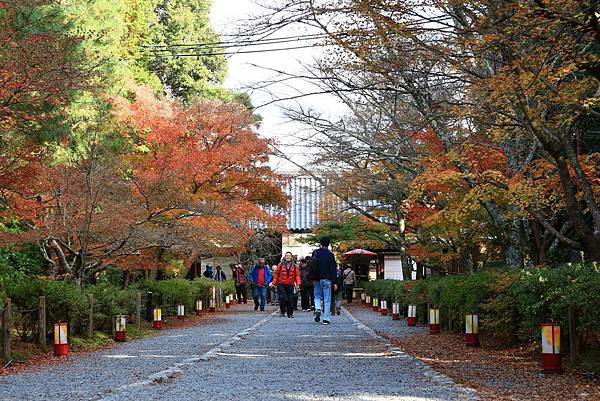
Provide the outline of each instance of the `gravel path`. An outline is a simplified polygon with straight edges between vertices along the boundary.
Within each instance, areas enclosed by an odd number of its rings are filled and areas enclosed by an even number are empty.
[[[191,355],[204,353],[226,339],[265,318],[269,314],[255,312],[248,308],[236,306],[212,319],[210,324],[163,331],[160,335],[123,343],[105,351],[71,356],[68,362],[23,373],[0,377],[0,401],[49,400],[87,400],[98,399],[107,394],[113,389],[142,380],[153,374],[187,358]]]
[[[371,307],[367,307],[365,304],[355,303],[348,305],[344,304],[350,313],[366,325],[374,330],[386,333],[387,335],[395,337],[405,337],[415,334],[426,333],[430,331],[427,327],[419,326],[411,327],[407,326],[405,318],[398,321],[393,321],[391,317],[391,309],[387,311],[389,313],[387,317],[382,316],[379,312],[372,311]]]
[[[311,313],[298,312],[295,319],[281,318],[274,314],[256,313],[247,308],[236,308],[236,313],[224,315],[220,323],[208,326],[201,326],[166,332],[160,336],[125,344],[105,353],[93,354],[50,369],[0,379],[0,399],[5,400],[174,400],[205,400],[218,399],[241,400],[377,400],[472,400],[474,395],[424,364],[395,348],[346,311],[332,319],[332,325],[326,326],[314,324]],[[356,314],[361,319],[362,312],[357,310]],[[364,318],[370,317],[365,309]]]

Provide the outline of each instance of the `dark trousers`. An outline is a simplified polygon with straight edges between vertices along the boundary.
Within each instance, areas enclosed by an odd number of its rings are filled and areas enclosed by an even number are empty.
[[[303,310],[306,310],[314,308],[314,286],[305,287],[303,286],[301,290],[301,306]]]
[[[345,288],[345,296],[347,300],[348,303],[352,303],[353,291],[353,286],[350,285],[346,285]]]
[[[243,302],[245,304],[247,303],[246,286],[246,284],[238,284],[240,285],[236,285],[237,303],[239,304]]]
[[[281,313],[285,314],[287,310],[287,316],[292,316],[294,311],[294,307],[293,302],[294,297],[293,290],[294,286],[290,285],[285,285],[279,284],[277,288],[280,309]]]

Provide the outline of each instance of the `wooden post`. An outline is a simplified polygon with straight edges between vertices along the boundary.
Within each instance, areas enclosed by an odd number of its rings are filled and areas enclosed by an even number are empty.
[[[449,306],[448,309],[448,329],[451,333],[453,329],[452,310]]]
[[[40,295],[39,300],[39,310],[38,333],[38,344],[45,352],[47,348],[46,339],[46,310],[45,297]]]
[[[93,294],[88,294],[89,311],[88,332],[88,338],[92,339],[93,337],[93,328],[94,330],[93,321],[93,305],[94,303],[93,298]]]
[[[138,329],[142,328],[141,327],[141,292],[137,290],[136,297],[136,320],[135,322]]]
[[[579,356],[579,337],[577,331],[578,319],[578,315],[576,306],[570,305],[568,309],[569,338],[570,354],[570,362],[572,365],[575,364]]]
[[[149,323],[153,321],[153,293],[149,291],[147,293],[146,312],[146,319]]]
[[[3,359],[6,361],[10,360],[11,350],[11,298],[5,298],[5,304],[3,316]]]

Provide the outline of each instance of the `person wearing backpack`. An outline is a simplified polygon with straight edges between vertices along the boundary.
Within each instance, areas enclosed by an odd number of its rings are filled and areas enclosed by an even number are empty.
[[[342,269],[338,266],[336,269],[336,277],[334,283],[334,288],[335,288],[333,292],[334,308],[332,313],[339,315],[341,314],[341,309],[343,289],[344,278]]]
[[[350,265],[347,265],[343,273],[343,281],[344,289],[347,301],[347,303],[352,303],[353,290],[357,283],[356,280],[356,276]]]
[[[308,256],[300,262],[300,272],[302,284],[301,289],[301,303],[302,311],[306,312],[314,310],[314,284],[312,280],[309,280],[309,266],[308,262],[311,256]]]
[[[321,247],[314,250],[309,265],[309,269],[310,273],[309,278],[315,281],[314,291],[315,303],[315,316],[314,320],[318,323],[321,319],[321,312],[323,315],[323,324],[326,325],[330,324],[331,302],[332,288],[334,292],[337,288],[337,284],[331,284],[336,280],[337,265],[334,254],[328,249],[330,242],[329,237],[322,237],[320,240]]]
[[[281,317],[285,316],[287,311],[287,318],[293,318],[294,307],[293,303],[295,291],[295,288],[299,288],[301,285],[300,269],[293,259],[293,256],[291,252],[286,252],[284,259],[277,267],[271,285],[277,287]]]

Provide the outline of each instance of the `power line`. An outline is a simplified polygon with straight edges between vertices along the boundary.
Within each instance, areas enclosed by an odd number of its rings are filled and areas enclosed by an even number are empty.
[[[179,43],[160,45],[144,45],[143,48],[148,48],[152,50],[170,49],[176,47],[192,47],[196,48],[207,47],[218,47],[222,48],[229,47],[239,47],[252,46],[300,41],[306,41],[310,40],[323,39],[329,36],[326,34],[308,34],[306,35],[300,35],[281,37],[250,40],[226,41],[205,42],[191,43],[186,44],[184,43]]]
[[[167,53],[153,53],[152,55],[158,58],[175,57],[201,57],[224,56],[230,56],[240,54],[265,53],[272,52],[293,50],[309,48],[328,46],[325,44],[310,44],[312,45],[307,45],[291,47],[277,48],[272,49],[252,50],[242,50],[235,52],[230,53],[228,52],[199,53],[183,53],[179,54]]]

